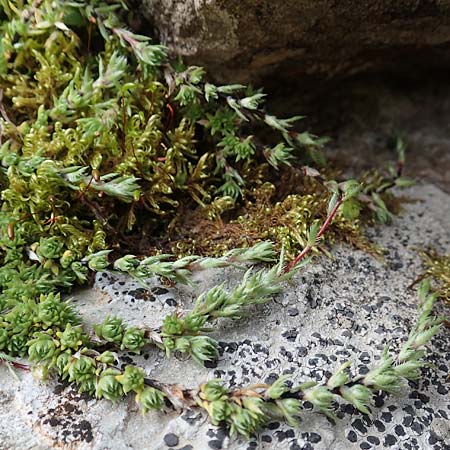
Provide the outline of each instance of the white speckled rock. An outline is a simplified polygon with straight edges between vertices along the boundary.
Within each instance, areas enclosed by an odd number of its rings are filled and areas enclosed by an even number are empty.
[[[390,225],[371,230],[370,235],[387,251],[385,261],[378,261],[364,253],[343,247],[334,248],[334,260],[323,259],[298,276],[283,296],[264,306],[251,311],[248,320],[234,323],[222,321],[215,337],[220,340],[221,354],[217,367],[205,368],[190,361],[168,360],[154,348],[133,359],[145,367],[150,376],[169,382],[180,382],[191,388],[210,378],[221,378],[231,385],[243,385],[260,380],[273,381],[279,373],[288,373],[297,381],[311,378],[322,381],[345,360],[352,358],[356,372],[363,373],[376,361],[385,343],[397,348],[416,319],[416,292],[407,288],[421,272],[421,263],[416,250],[431,244],[441,251],[450,251],[450,196],[430,184],[408,189],[408,195],[420,201],[407,204],[404,213]],[[444,329],[429,347],[428,359],[434,366],[426,369],[420,383],[409,383],[397,397],[377,396],[370,417],[356,412],[353,407],[342,405],[338,412],[341,420],[335,425],[306,406],[300,426],[296,429],[274,422],[249,442],[229,437],[225,430],[211,426],[198,411],[165,414],[153,412],[142,417],[132,398],[115,405],[77,394],[72,387],[54,382],[43,384],[33,379],[29,373],[20,373],[21,382],[15,381],[4,367],[0,367],[0,450],[46,450],[50,448],[82,450],[155,450],[172,448],[187,450],[227,449],[334,450],[373,449],[439,450],[450,449],[450,386],[446,380],[450,366],[450,333]],[[189,307],[197,293],[225,279],[231,286],[240,275],[231,269],[226,274],[212,271],[198,275],[199,288],[165,288],[154,278],[151,291],[145,291],[132,281],[109,274],[98,274],[95,288],[77,293],[74,301],[90,326],[109,313],[117,313],[130,323],[157,326],[168,312]],[[122,363],[130,362],[130,355],[123,355]]]

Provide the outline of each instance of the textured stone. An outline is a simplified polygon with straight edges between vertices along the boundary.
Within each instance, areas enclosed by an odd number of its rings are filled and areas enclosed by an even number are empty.
[[[390,225],[372,229],[369,234],[387,250],[385,262],[378,261],[361,252],[338,246],[333,251],[334,260],[324,258],[300,274],[282,297],[283,302],[271,303],[252,310],[248,321],[220,322],[215,337],[221,341],[222,354],[215,369],[206,369],[193,362],[165,358],[159,350],[149,348],[140,357],[122,353],[123,363],[132,359],[145,368],[150,377],[193,387],[210,378],[221,378],[231,386],[249,384],[288,372],[295,381],[310,379],[322,381],[345,360],[352,359],[356,371],[375,363],[384,345],[390,343],[395,350],[403,341],[416,318],[417,299],[415,291],[407,288],[422,269],[416,248],[431,245],[442,251],[450,251],[448,220],[450,216],[450,196],[432,185],[420,185],[407,190],[407,194],[418,201],[406,205],[405,212]],[[177,439],[177,447],[204,450],[211,448],[242,450],[249,448],[286,450],[294,448],[320,450],[354,450],[362,448],[384,448],[432,450],[446,448],[449,438],[450,398],[438,391],[448,375],[450,334],[444,329],[429,347],[428,359],[433,366],[424,370],[422,381],[405,387],[399,396],[377,396],[369,418],[351,408],[342,404],[337,413],[340,419],[335,425],[306,405],[299,428],[293,429],[283,423],[273,422],[250,443],[228,436],[225,430],[211,426],[198,411],[160,413],[150,411],[144,418],[131,397],[115,406],[104,400],[99,401],[77,393],[71,386],[53,381],[42,383],[34,379],[30,373],[20,372],[20,382],[14,380],[4,366],[0,366],[0,450],[46,450],[52,448],[80,450],[164,450]],[[238,281],[240,273],[230,270],[225,273],[214,271],[198,274],[199,288],[174,287],[166,288],[155,279],[149,280],[155,300],[149,303],[134,281],[111,274],[99,274],[94,288],[76,293],[75,303],[89,326],[107,314],[118,314],[131,324],[156,327],[167,313],[191,307],[195,294],[224,280],[230,286]],[[308,302],[307,293],[312,282],[323,301],[313,310]],[[403,264],[394,272],[389,265],[395,259]],[[290,308],[296,308],[300,314],[292,316],[287,313]],[[179,306],[168,305],[167,298],[174,298]],[[296,339],[285,339],[286,333]]]
[[[153,24],[159,37],[174,53],[185,56],[191,63],[206,65],[215,78],[232,81],[254,81],[266,75],[275,73],[292,78],[311,76],[326,78],[344,74],[348,75],[371,69],[417,67],[418,62],[423,67],[432,64],[441,65],[450,61],[448,46],[450,39],[450,0],[362,0],[356,1],[308,0],[135,0],[135,8]]]

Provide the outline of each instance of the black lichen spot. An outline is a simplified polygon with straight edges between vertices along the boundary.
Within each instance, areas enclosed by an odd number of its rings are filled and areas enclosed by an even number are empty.
[[[147,289],[141,288],[137,288],[137,289],[129,291],[129,295],[136,299],[153,302],[154,300],[155,302],[155,298]]]
[[[163,295],[168,293],[169,292],[166,288],[160,287],[155,287],[151,289],[151,292],[155,295]]]
[[[357,441],[357,437],[356,433],[352,430],[350,430],[347,435],[347,439],[351,442],[353,443]]]
[[[385,437],[383,444],[385,447],[389,447],[395,445],[397,441],[397,439],[394,435],[390,434],[387,434]]]
[[[81,440],[85,440],[84,441],[89,443],[93,440],[92,427],[90,423],[86,420],[82,420],[78,425],[74,425],[76,429],[77,427],[80,433]]]
[[[177,306],[177,302],[172,298],[167,298],[165,302],[168,306],[172,306],[173,307]]]
[[[163,439],[165,444],[169,447],[174,447],[178,445],[179,441],[179,440],[178,436],[173,433],[169,433],[165,435]]]
[[[308,437],[308,441],[312,443],[317,443],[321,441],[322,439],[320,435],[316,433],[312,432],[311,432]]]
[[[364,425],[361,419],[357,419],[353,421],[351,425],[362,434],[366,434],[367,433],[367,429]]]
[[[371,435],[370,434],[367,438],[367,441],[371,443],[371,444],[378,445],[380,444],[380,439],[378,437]]]
[[[285,339],[291,342],[293,342],[295,341],[298,334],[298,333],[299,332],[294,329],[290,329],[292,330],[285,331],[282,335]]]

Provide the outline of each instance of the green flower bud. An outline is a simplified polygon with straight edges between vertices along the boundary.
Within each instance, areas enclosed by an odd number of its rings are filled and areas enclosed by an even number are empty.
[[[171,338],[163,338],[163,342],[162,344],[164,349],[165,349],[167,357],[169,357],[171,353],[171,351],[175,349],[176,345],[175,340]]]
[[[357,384],[349,388],[342,386],[340,390],[342,397],[354,406],[360,411],[365,414],[369,414],[370,412],[366,405],[371,401],[373,395],[372,391],[368,388],[359,384]]]
[[[152,409],[156,409],[161,410],[164,404],[164,397],[165,397],[164,393],[157,389],[153,387],[146,387],[143,391],[139,392],[136,397],[136,401],[141,405],[144,415],[148,410]]]
[[[344,199],[346,200],[350,198],[354,197],[359,194],[361,190],[361,186],[359,182],[355,180],[351,179],[344,182],[341,186],[342,190],[344,193]]]
[[[379,365],[368,372],[363,379],[363,383],[365,386],[372,387],[378,390],[383,390],[390,393],[396,393],[400,388],[402,379],[395,371],[393,367],[393,359],[388,354],[387,348],[384,349]]]
[[[127,393],[131,391],[138,393],[144,389],[144,373],[143,369],[134,366],[128,365],[122,375],[117,375],[116,379],[122,384],[124,392]]]
[[[212,380],[208,382],[201,385],[199,394],[201,399],[206,400],[210,402],[221,399],[226,398],[227,389],[223,386],[219,380]]]
[[[192,332],[195,332],[200,331],[205,324],[208,318],[208,316],[207,315],[199,314],[188,314],[184,319],[184,327]]]
[[[51,293],[46,296],[41,294],[40,301],[37,306],[37,316],[38,320],[47,326],[64,326],[68,323],[75,325],[80,323],[79,314],[69,305],[67,303],[60,300],[60,295]]]
[[[60,237],[55,236],[47,238],[41,238],[38,246],[37,253],[41,256],[48,259],[55,259],[61,257],[63,246],[64,248],[64,243]]]
[[[88,268],[84,266],[81,262],[73,262],[70,267],[76,277],[80,282],[84,282],[88,280]]]
[[[401,387],[402,381],[399,375],[393,370],[388,370],[380,373],[373,377],[373,387],[379,390],[383,390],[389,393],[395,393],[399,391]]]
[[[76,351],[87,342],[87,336],[85,335],[81,326],[74,326],[73,328],[70,323],[66,325],[64,332],[57,332],[56,334],[60,340],[61,350],[64,350],[68,348],[72,349]]]
[[[426,364],[422,360],[418,359],[412,359],[414,360],[407,361],[401,364],[397,365],[394,369],[396,374],[407,379],[412,380],[417,380],[420,376],[420,369]]]
[[[120,348],[122,350],[127,349],[134,352],[139,353],[140,349],[145,345],[146,345],[148,341],[145,337],[145,332],[137,327],[129,327],[125,332],[123,336],[122,341]]]
[[[331,393],[327,387],[323,386],[318,386],[313,388],[306,390],[304,394],[304,399],[309,401],[316,406],[323,412],[331,417],[332,403],[335,396]]]
[[[118,259],[114,262],[114,269],[119,270],[123,272],[131,272],[139,266],[139,260],[133,255],[127,255],[123,257]]]
[[[242,400],[243,407],[250,412],[251,415],[256,419],[262,420],[264,416],[263,408],[264,404],[264,400],[262,398],[256,397],[244,397]]]
[[[95,380],[96,365],[94,359],[90,357],[82,355],[78,358],[75,358],[69,365],[68,371],[69,375],[69,381],[72,382],[73,381],[79,385],[83,383],[88,383]],[[89,393],[90,391],[88,388],[87,390]]]
[[[34,318],[33,316],[34,312],[34,308],[28,303],[23,303],[15,306],[5,317],[5,321],[8,322],[7,328],[14,334],[23,332],[27,332],[29,328],[33,323]]]
[[[96,382],[95,378],[90,378],[86,380],[79,383],[77,383],[78,387],[78,391],[81,393],[85,392],[91,395],[95,394],[96,386]]]
[[[266,392],[267,397],[271,398],[272,399],[276,399],[280,398],[283,394],[289,390],[289,389],[286,385],[286,383],[289,377],[287,376],[280,376],[270,387]]]
[[[23,333],[24,334],[16,334],[12,335],[8,341],[7,345],[7,349],[11,356],[18,356],[22,357],[26,355],[27,351],[27,346],[28,338],[27,334]]]
[[[116,358],[113,353],[109,351],[106,351],[96,357],[96,360],[104,364],[112,364],[115,362]]]
[[[66,269],[74,262],[76,258],[73,252],[69,250],[66,250],[63,254],[60,259],[60,264],[62,268]]]
[[[227,400],[217,400],[204,404],[205,408],[206,408],[212,423],[212,424],[217,426],[221,422],[229,421],[228,420],[231,411],[228,404]]]
[[[260,424],[247,410],[240,408],[236,408],[234,412],[231,417],[231,434],[237,433],[242,435],[248,438],[252,433],[256,431]]]
[[[107,317],[101,325],[94,325],[94,330],[98,337],[109,342],[113,342],[117,344],[121,343],[125,332],[125,328],[121,319],[114,317]]]
[[[440,328],[440,324],[433,326],[430,328],[423,331],[417,335],[414,341],[413,346],[417,348],[422,346],[428,343],[434,335],[438,332]]]
[[[179,318],[174,314],[166,316],[166,317],[163,322],[163,325],[161,330],[164,335],[169,335],[167,336],[176,335],[181,335],[183,332],[184,327],[183,326],[183,320]]]
[[[292,398],[287,398],[285,399],[280,399],[276,400],[276,405],[278,406],[279,410],[284,417],[287,422],[292,426],[298,426],[298,417],[300,413],[301,409],[301,403],[299,400]]]
[[[189,338],[185,337],[182,337],[175,339],[175,349],[183,353],[185,353],[189,351],[190,347],[190,342]]]
[[[0,350],[3,350],[7,345],[9,337],[8,333],[5,328],[0,328]]]
[[[350,363],[352,362],[348,361],[341,365],[341,366],[336,372],[336,373],[331,376],[327,383],[327,386],[331,389],[333,389],[341,386],[345,384],[349,381],[349,375],[344,371],[352,364]]]
[[[68,369],[69,363],[72,357],[71,353],[67,351],[58,355],[56,359],[56,369],[58,374],[62,379],[66,379],[69,375]]]
[[[96,388],[96,398],[106,398],[114,403],[122,397],[124,393],[122,385],[116,378],[117,375],[121,375],[119,370],[109,368],[102,372],[98,380]]]
[[[31,361],[42,362],[50,359],[55,355],[56,351],[56,347],[54,339],[49,335],[45,333],[38,333],[36,338],[29,341],[28,344],[29,345],[28,352],[29,358]]]
[[[113,250],[103,250],[96,253],[89,255],[84,259],[88,262],[88,266],[91,270],[96,271],[101,271],[107,268],[110,264],[108,260],[107,255]]]
[[[189,338],[190,343],[191,347],[191,353],[193,358],[202,365],[206,361],[212,361],[218,358],[218,345],[216,341],[207,336],[195,336]]]

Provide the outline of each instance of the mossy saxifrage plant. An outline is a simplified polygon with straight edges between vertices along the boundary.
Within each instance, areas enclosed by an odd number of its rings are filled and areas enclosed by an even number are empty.
[[[395,391],[402,378],[415,379],[422,364],[423,347],[440,326],[430,313],[434,297],[423,290],[420,320],[396,360],[384,353],[381,364],[363,378],[352,378],[344,366],[324,385],[305,384],[290,389],[283,378],[270,387],[259,385],[232,392],[214,380],[193,391],[147,379],[143,370],[131,365],[120,371],[114,351],[126,349],[137,352],[145,345],[155,345],[170,355],[175,351],[185,352],[200,362],[217,358],[217,343],[209,337],[207,324],[219,318],[240,318],[248,306],[268,302],[304,263],[324,233],[342,238],[359,230],[359,218],[372,211],[383,221],[390,216],[384,201],[388,189],[408,183],[401,177],[402,147],[398,166],[387,178],[372,174],[363,186],[353,180],[337,182],[326,178],[327,170],[304,166],[310,162],[321,165],[323,140],[308,133],[294,131],[293,125],[300,117],[280,119],[263,111],[263,93],[241,85],[216,86],[205,81],[203,69],[169,61],[164,47],[152,44],[148,38],[135,34],[124,25],[125,5],[119,2],[36,1],[30,2],[1,0],[0,25],[0,141],[2,206],[0,216],[0,267],[0,348],[2,359],[20,367],[15,358],[27,356],[44,377],[51,371],[77,384],[79,390],[115,401],[132,390],[143,410],[197,405],[207,410],[213,423],[227,423],[233,431],[247,436],[265,423],[269,415],[280,415],[293,423],[303,400],[308,400],[331,417],[333,401],[340,396],[365,413],[373,390]],[[240,284],[229,293],[222,284],[201,295],[190,313],[168,315],[158,329],[148,330],[125,326],[120,318],[110,317],[95,327],[95,335],[88,335],[71,303],[62,301],[58,292],[88,281],[90,273],[111,268],[131,275],[142,282],[155,274],[173,282],[188,283],[194,270],[274,261],[277,253],[270,242],[256,242],[267,235],[259,233],[252,248],[230,249],[223,257],[185,255],[177,260],[163,253],[140,258],[126,253],[131,249],[149,248],[184,224],[180,220],[185,210],[195,208],[209,220],[221,220],[221,215],[238,208],[244,197],[276,183],[278,169],[302,175],[306,192],[296,192],[287,213],[293,224],[274,236],[279,248],[284,245],[291,260],[298,248],[305,247],[289,265],[283,259],[271,269],[248,270]],[[256,122],[280,134],[282,142],[263,143],[251,133]]]

